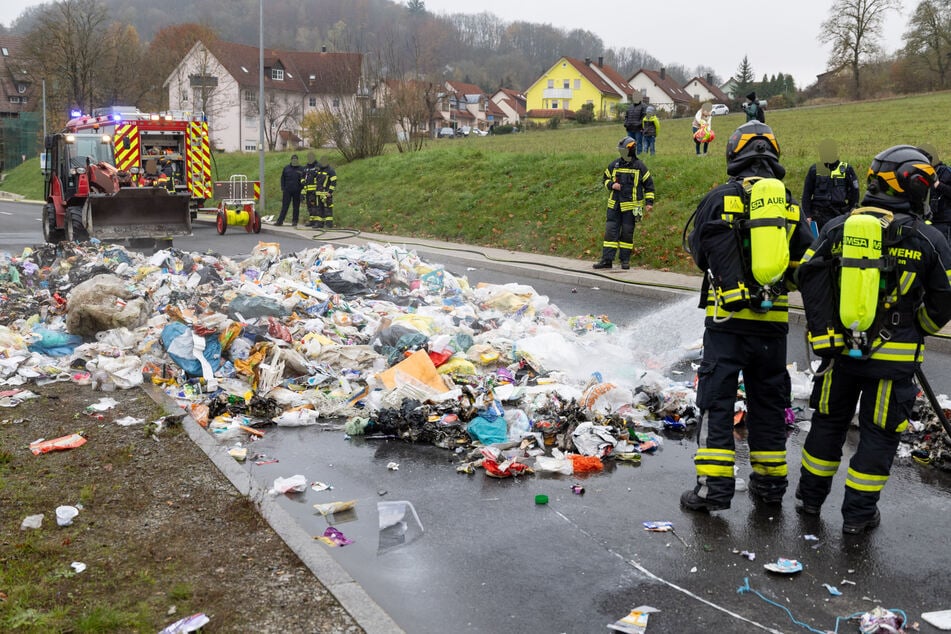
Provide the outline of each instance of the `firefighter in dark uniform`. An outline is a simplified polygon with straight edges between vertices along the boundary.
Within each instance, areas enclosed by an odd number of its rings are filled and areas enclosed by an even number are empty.
[[[308,161],[302,169],[301,181],[303,186],[302,191],[307,208],[308,216],[307,226],[314,227],[318,217],[317,211],[318,205],[317,184],[319,168],[320,167],[313,152],[309,152],[307,157]]]
[[[334,224],[333,209],[334,203],[333,199],[337,181],[337,176],[335,170],[329,163],[329,157],[321,157],[317,167],[316,189],[317,195],[317,208],[316,213],[317,217],[314,223],[314,228],[332,228]]]
[[[653,208],[655,194],[653,181],[649,169],[636,155],[636,141],[631,137],[625,137],[618,145],[619,158],[615,159],[605,170],[603,176],[603,183],[609,194],[607,203],[606,220],[601,259],[593,265],[593,269],[611,269],[616,253],[623,269],[629,269],[635,224],[642,216],[645,211],[650,212]]]
[[[805,179],[801,203],[803,211],[808,220],[814,221],[819,230],[834,217],[848,213],[857,205],[859,197],[859,185],[858,178],[852,166],[839,160],[837,145],[833,140],[824,140],[819,145],[820,163],[811,166]]]
[[[770,127],[755,120],[739,126],[729,139],[726,150],[728,181],[706,194],[694,214],[694,228],[689,237],[689,250],[700,270],[707,274],[701,291],[700,306],[706,310],[702,360],[698,372],[696,403],[701,414],[697,435],[698,447],[695,456],[696,485],[681,495],[681,507],[701,513],[729,508],[734,494],[736,450],[734,436],[734,416],[741,371],[747,398],[747,438],[751,468],[749,490],[757,503],[780,504],[787,488],[786,438],[785,410],[791,399],[791,382],[786,367],[788,320],[788,289],[793,269],[813,239],[798,205],[781,182],[766,180],[776,193],[772,202],[777,214],[775,221],[786,233],[779,232],[786,258],[778,258],[778,279],[769,296],[755,302],[750,298],[731,311],[720,305],[719,271],[730,263],[744,262],[736,233],[751,214],[750,190],[762,179],[783,179],[785,170],[779,162],[780,148]],[[753,288],[749,264],[735,265],[739,289]]]
[[[796,492],[798,512],[817,516],[829,493],[841,461],[843,444],[858,404],[859,444],[848,465],[842,510],[844,534],[858,534],[876,527],[881,522],[877,502],[887,481],[900,436],[906,428],[918,391],[912,379],[922,361],[925,335],[935,335],[951,317],[951,249],[936,229],[923,221],[925,200],[935,181],[935,172],[928,155],[914,146],[902,145],[887,149],[874,157],[868,172],[866,193],[858,210],[828,222],[804,258],[796,275],[806,311],[809,342],[824,359],[816,374],[810,404],[814,409],[812,424],[802,449],[800,482]],[[870,214],[881,237],[878,243],[881,279],[872,298],[874,319],[866,333],[857,333],[841,325],[840,312],[861,298],[860,284],[849,284],[845,268],[868,269],[869,259],[857,259],[843,248],[877,242],[874,238],[865,241],[853,234],[854,216]]]

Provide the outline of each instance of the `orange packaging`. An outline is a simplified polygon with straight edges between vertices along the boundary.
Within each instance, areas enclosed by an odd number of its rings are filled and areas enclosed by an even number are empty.
[[[263,437],[265,434],[265,432],[248,426],[242,425],[238,425],[239,428],[244,431],[257,437]]]
[[[603,471],[603,462],[598,456],[586,456],[575,454],[569,454],[568,457],[572,463],[574,474],[584,473],[599,472]]]
[[[200,426],[205,428],[208,426],[209,418],[209,408],[207,404],[199,403],[191,403],[189,406],[189,410],[191,415]]]
[[[38,455],[54,451],[71,449],[79,447],[87,442],[85,437],[78,433],[74,433],[69,435],[53,439],[43,440],[38,440],[30,443],[29,447],[34,455]]]

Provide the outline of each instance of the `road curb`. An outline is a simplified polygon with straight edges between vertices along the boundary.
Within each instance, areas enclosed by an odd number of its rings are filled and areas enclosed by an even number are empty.
[[[191,416],[186,415],[183,421],[183,427],[190,438],[240,493],[254,503],[262,517],[367,634],[399,634],[404,632],[396,623],[334,559],[320,547],[313,537],[304,531],[278,503],[276,498],[268,494],[267,489],[257,484],[249,473],[245,470]],[[156,386],[144,384],[143,389],[158,405],[172,412],[182,411],[177,402]]]

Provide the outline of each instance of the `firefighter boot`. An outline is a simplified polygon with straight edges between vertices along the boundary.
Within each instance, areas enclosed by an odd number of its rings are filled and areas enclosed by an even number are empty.
[[[611,269],[613,265],[612,261],[606,260],[601,260],[594,264],[592,268],[597,269]]]
[[[842,532],[846,534],[859,534],[873,529],[879,526],[881,519],[879,510],[876,508],[872,517],[865,520],[845,520],[842,527]]]
[[[729,501],[725,503],[713,502],[701,497],[692,489],[686,491],[681,495],[680,502],[681,507],[688,510],[699,512],[706,512],[729,509],[730,505]]]

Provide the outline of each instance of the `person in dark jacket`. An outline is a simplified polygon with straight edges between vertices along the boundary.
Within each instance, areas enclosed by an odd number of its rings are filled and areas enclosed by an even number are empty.
[[[648,167],[636,156],[636,141],[631,137],[625,137],[618,145],[619,158],[615,159],[605,170],[603,176],[604,187],[610,192],[607,202],[606,222],[601,259],[592,266],[596,269],[610,269],[617,254],[622,269],[629,269],[635,224],[645,211],[650,212],[653,208],[655,194],[653,180]]]
[[[275,222],[275,226],[282,226],[284,222],[289,206],[293,205],[292,214],[292,224],[297,227],[299,220],[299,214],[301,201],[302,181],[303,172],[299,163],[298,156],[293,154],[288,165],[283,168],[281,177],[282,203],[279,215]]]
[[[931,156],[931,161],[936,173],[934,187],[931,191],[929,202],[930,210],[929,220],[946,238],[951,244],[951,168],[943,163],[938,156],[934,147],[930,145],[923,145],[921,149]]]
[[[913,379],[922,362],[925,336],[936,334],[951,318],[951,249],[938,230],[924,222],[925,200],[935,181],[935,171],[928,156],[915,146],[898,145],[877,154],[870,166],[862,206],[850,215],[837,217],[826,224],[800,264],[797,277],[807,318],[808,337],[814,351],[824,358],[815,376],[810,405],[814,410],[811,426],[802,449],[800,481],[796,492],[798,512],[817,517],[828,495],[842,458],[842,448],[858,405],[859,443],[848,464],[842,512],[844,534],[860,534],[880,525],[878,502],[886,484],[902,432],[907,429],[918,391]],[[869,312],[874,316],[865,332],[857,332],[859,321],[843,326],[841,314],[861,301],[868,281],[851,284],[845,269],[868,270],[868,261],[878,259],[888,266],[879,270],[878,292],[867,301],[878,301]],[[852,248],[867,249],[870,243],[880,254],[879,258],[858,258]],[[873,229],[872,236],[860,232],[860,222]]]
[[[646,104],[643,103],[639,93],[631,93],[631,101],[625,115],[624,124],[628,136],[634,139],[636,144],[635,149],[636,153],[640,155],[643,149],[643,119],[646,113]]]
[[[787,488],[786,435],[785,412],[791,399],[791,381],[787,371],[788,291],[792,284],[792,271],[812,241],[812,235],[798,205],[783,184],[765,180],[761,185],[772,187],[774,195],[769,204],[784,220],[789,259],[778,258],[779,277],[767,299],[726,302],[721,292],[724,281],[712,271],[720,271],[730,262],[743,261],[737,234],[750,217],[752,188],[763,179],[783,179],[785,170],[779,162],[780,147],[770,127],[754,120],[738,127],[727,142],[727,182],[710,191],[698,205],[689,239],[690,252],[699,269],[707,275],[701,291],[700,306],[706,309],[702,359],[698,372],[696,403],[701,415],[697,433],[698,448],[694,457],[697,484],[680,495],[681,507],[702,513],[730,508],[734,494],[736,452],[733,421],[741,372],[746,391],[748,455],[752,469],[748,489],[757,504],[780,505]],[[747,267],[739,267],[738,278],[753,278]],[[752,279],[738,282],[747,289],[756,288]]]
[[[808,220],[815,222],[817,229],[821,229],[831,218],[848,213],[857,205],[859,197],[859,181],[854,169],[847,163],[840,161],[836,142],[830,139],[822,141],[819,146],[820,163],[811,166],[805,178],[801,202],[803,211]]]
[[[747,101],[743,104],[743,108],[746,114],[747,122],[755,120],[765,124],[765,115],[762,106],[757,100],[755,91],[746,95]]]

